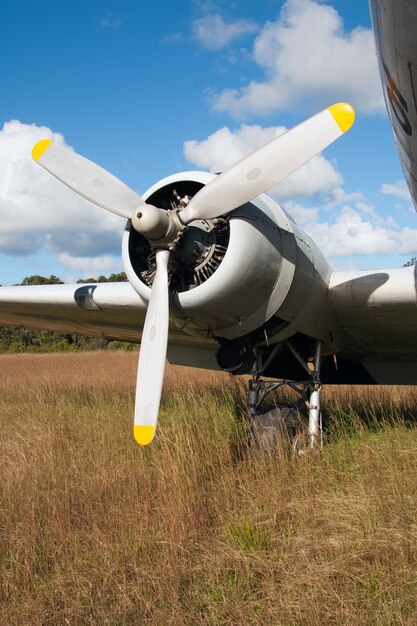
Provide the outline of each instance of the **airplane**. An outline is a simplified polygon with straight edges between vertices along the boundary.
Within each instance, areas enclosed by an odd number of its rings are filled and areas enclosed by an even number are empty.
[[[348,131],[355,119],[352,106],[339,102],[269,142],[220,174],[193,171],[174,174],[156,183],[142,197],[104,169],[72,151],[41,139],[31,153],[37,163],[81,196],[127,220],[122,243],[122,256],[128,282],[115,283],[6,287],[0,288],[0,323],[101,336],[140,343],[134,419],[134,437],[140,445],[148,445],[155,434],[166,358],[170,363],[251,375],[248,386],[248,412],[253,420],[265,412],[265,401],[270,392],[285,383],[298,392],[308,412],[308,446],[313,449],[322,444],[320,398],[322,384],[417,384],[417,266],[383,270],[334,270],[314,242],[297,226],[286,210],[264,193]],[[415,100],[417,3],[404,0],[371,0],[371,11],[386,102],[405,175],[417,208],[417,109]],[[295,403],[289,421],[297,414],[299,405]]]

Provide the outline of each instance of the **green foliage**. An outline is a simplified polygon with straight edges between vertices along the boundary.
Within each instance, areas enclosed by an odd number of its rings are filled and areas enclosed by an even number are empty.
[[[55,275],[50,275],[50,278],[38,275],[33,275],[28,277],[25,277],[20,285],[24,286],[35,285],[59,284],[63,284],[63,281]]]
[[[265,550],[268,545],[268,539],[263,528],[258,525],[256,525],[247,520],[237,522],[233,520],[226,525],[227,531],[235,546],[243,551],[252,550]]]
[[[52,331],[33,329],[29,329],[21,327],[15,328],[4,326],[0,328],[0,353],[47,352],[91,350],[107,348],[109,341],[101,337],[90,337],[82,336],[71,333],[60,333]]]
[[[123,282],[127,282],[127,276],[125,272],[116,273],[118,274],[113,273],[108,277],[101,275],[97,278],[92,278],[80,279],[76,282],[79,284],[94,283]]]

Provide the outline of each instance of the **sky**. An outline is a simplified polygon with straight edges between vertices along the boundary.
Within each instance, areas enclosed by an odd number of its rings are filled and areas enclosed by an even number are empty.
[[[0,27],[0,74],[2,81],[0,104],[0,284],[13,284],[32,274],[57,275],[66,281],[123,271],[120,249],[124,220],[90,204],[62,185],[31,160],[32,145],[42,138],[54,139],[103,166],[140,194],[169,174],[190,170],[220,171],[272,138],[335,102],[348,101],[356,108],[356,121],[352,130],[269,193],[285,207],[302,229],[310,235],[337,269],[398,267],[417,254],[417,216],[406,188],[383,99],[367,0],[154,0],[150,4],[129,0],[3,0]]]

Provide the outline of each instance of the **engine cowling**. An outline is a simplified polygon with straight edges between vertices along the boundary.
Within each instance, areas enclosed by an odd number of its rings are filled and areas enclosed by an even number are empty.
[[[264,328],[268,340],[278,340],[300,330],[318,338],[328,331],[327,287],[330,274],[329,266],[314,244],[303,234],[280,206],[267,195],[263,194],[221,218],[192,222],[171,255],[169,268],[170,288],[170,319],[187,334],[222,339],[235,339]],[[133,229],[129,220],[124,234],[122,251],[126,273],[133,287],[144,299],[149,301],[155,266],[155,255],[148,241]],[[167,210],[174,208],[194,195],[216,175],[203,172],[186,172],[165,178],[149,189],[143,197],[150,203]]]

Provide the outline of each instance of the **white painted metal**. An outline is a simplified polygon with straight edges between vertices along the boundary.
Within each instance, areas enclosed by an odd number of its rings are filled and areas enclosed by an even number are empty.
[[[135,425],[156,427],[163,381],[167,346],[169,317],[168,300],[168,262],[170,253],[166,250],[158,250],[156,254],[157,268],[143,331],[138,368],[134,420]]]
[[[329,327],[332,323],[328,302],[328,285],[331,269],[324,257],[315,245],[294,223],[281,207],[265,193],[256,199],[233,212],[230,221],[230,241],[224,260],[216,271],[206,282],[191,290],[177,295],[171,307],[171,318],[187,333],[206,336],[209,331],[228,339],[238,337],[260,327],[275,314],[289,323],[287,327],[278,333],[269,335],[269,341],[282,340],[301,330],[312,337],[328,339]],[[129,254],[129,242],[130,232],[128,223],[125,233],[122,248],[125,270],[131,283],[145,301],[150,298],[150,289],[134,272]],[[165,178],[143,195],[145,200],[164,187],[188,180],[205,184],[215,177],[211,174],[193,171],[181,173]]]
[[[99,206],[122,217],[129,219],[136,208],[144,203],[140,195],[135,192],[116,177],[95,163],[65,147],[52,143],[37,161],[41,166],[77,193]]]
[[[319,381],[322,355],[322,342],[317,340],[314,364],[314,373],[315,385],[310,395],[309,402],[309,422],[308,427],[309,447],[313,449],[322,442],[319,439],[321,423],[320,415],[321,417],[320,399],[321,385]]]
[[[314,389],[310,395],[309,402],[309,418],[308,429],[309,447],[314,448],[317,446],[319,437],[320,406],[320,389]]]
[[[291,225],[295,238],[295,272],[289,293],[280,307],[278,315],[283,319],[289,321],[288,325],[270,337],[270,341],[282,341],[299,331],[305,334],[328,343],[329,339],[329,329],[333,329],[334,325],[328,303],[328,286],[332,270],[328,262],[314,243],[292,220]]]
[[[339,359],[346,358],[362,362],[376,381],[388,384],[417,384],[417,280],[414,266],[398,269],[370,271],[336,271],[332,274],[329,295],[329,303],[333,311],[333,321],[329,329],[333,331],[335,348]],[[134,290],[129,283],[102,283],[95,286],[93,298],[99,310],[94,311],[86,310],[75,304],[74,295],[81,285],[56,285],[0,288],[0,324],[19,325],[92,335],[102,335],[109,338],[138,341],[146,312],[146,300]],[[170,355],[170,361],[203,367],[215,367],[213,356],[217,343],[206,334],[200,336],[190,335],[171,322],[169,333],[170,345],[180,347]],[[319,328],[325,311],[317,307],[310,308],[310,321],[304,322],[304,306],[308,307],[308,301],[303,302],[301,288],[297,297],[300,309],[299,317],[291,325],[291,329],[297,328],[302,332],[316,324]],[[290,290],[278,312],[286,308],[287,299],[293,297]],[[182,357],[178,354],[181,347],[193,348]],[[322,288],[318,283],[314,282],[311,294]],[[210,356],[203,355],[201,359],[196,355],[209,350]],[[240,287],[241,291],[233,294],[245,293],[244,282]]]
[[[18,287],[0,287],[0,323],[15,326],[23,326],[31,328],[39,328],[90,335],[97,335],[112,339],[136,342],[140,341],[148,303],[139,296],[128,282],[100,283],[95,285],[92,296],[97,308],[93,310],[83,308],[76,303],[75,294],[86,285],[74,284]],[[187,335],[174,325],[170,324],[169,333],[171,345],[181,347],[214,352],[217,348],[217,344],[213,339]],[[204,362],[197,366],[204,367]]]
[[[338,340],[344,351],[357,358],[358,353],[370,360],[399,360],[415,359],[417,355],[417,275],[416,266],[402,268],[359,271],[334,271],[331,277],[329,298],[340,333]]]
[[[143,235],[150,240],[157,240],[163,237],[167,233],[169,226],[169,221],[168,212],[148,204],[143,204],[139,209],[134,211],[132,217],[132,225],[135,230]]]
[[[216,272],[204,283],[189,291],[177,294],[170,311],[171,318],[187,333],[207,336],[208,331],[229,339],[241,336],[259,327],[277,311],[284,301],[292,284],[295,268],[296,248],[291,223],[281,208],[265,195],[234,211],[230,220],[230,240],[225,257]],[[132,285],[145,300],[150,298],[150,289],[134,272],[130,258],[129,247],[130,232],[128,225],[123,238],[122,251],[125,270]],[[185,172],[165,179],[144,194],[145,199],[164,186],[187,180],[205,183],[215,176],[206,173],[196,172]]]
[[[210,219],[228,212],[260,195],[284,179],[343,134],[339,126],[327,108],[302,123],[264,145],[223,172],[197,193],[191,201],[189,205],[182,210],[180,215],[183,222],[187,224],[196,219]]]

